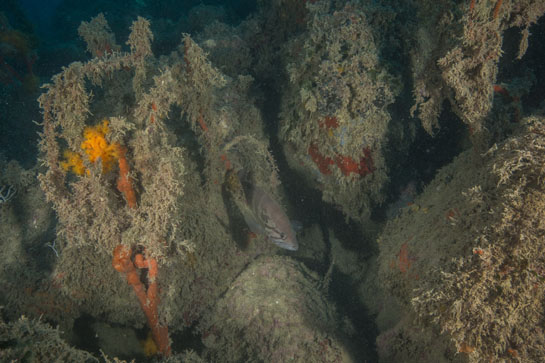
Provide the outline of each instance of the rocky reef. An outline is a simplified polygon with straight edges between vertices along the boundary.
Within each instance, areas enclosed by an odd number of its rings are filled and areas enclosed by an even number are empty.
[[[86,17],[78,27],[80,55],[45,82],[37,102],[40,108],[37,165],[28,168],[17,161],[0,157],[0,259],[0,357],[4,359],[96,361],[235,362],[349,362],[372,361],[434,362],[545,361],[543,324],[545,283],[544,207],[545,125],[541,79],[544,71],[535,65],[543,52],[543,40],[531,33],[544,34],[543,1],[439,1],[259,0],[250,15],[236,22],[233,7],[197,5],[176,20],[144,1],[130,2],[126,11],[135,17],[116,20],[106,12]],[[20,54],[0,62],[0,92],[11,99],[34,97],[36,90],[25,90],[16,82],[4,82]],[[269,209],[248,197],[248,185],[275,206]],[[15,41],[4,36],[20,30],[0,29],[2,53]],[[298,232],[282,250],[285,229]]]

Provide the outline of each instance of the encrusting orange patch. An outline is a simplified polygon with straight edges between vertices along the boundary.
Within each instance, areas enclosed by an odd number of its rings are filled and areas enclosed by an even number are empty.
[[[86,170],[81,155],[77,153],[70,150],[65,150],[63,154],[64,160],[60,164],[62,168],[66,171],[71,171],[77,175],[83,175]]]
[[[110,143],[107,141],[105,136],[109,133],[109,122],[103,119],[102,123],[92,127],[86,127],[83,134],[84,140],[81,144],[81,148],[87,155],[91,163],[95,163],[100,158],[102,162],[102,172],[109,172],[117,160],[117,143]]]
[[[95,126],[89,126],[84,129],[83,136],[84,140],[81,144],[81,149],[87,156],[90,162],[94,163],[99,159],[101,160],[103,173],[110,171],[118,158],[117,151],[117,143],[110,143],[106,140],[106,136],[109,132],[109,122],[103,119],[102,123]],[[73,172],[78,175],[82,175],[86,172],[89,173],[84,166],[82,155],[76,152],[67,149],[63,154],[65,160],[61,162],[61,166],[64,170]]]
[[[408,246],[406,242],[401,245],[401,247],[398,256],[398,264],[399,270],[403,273],[409,272],[408,271],[412,264],[411,258],[409,256]]]
[[[111,170],[114,164],[118,161],[119,171],[119,176],[117,182],[117,189],[122,193],[126,200],[129,207],[133,209],[137,207],[136,195],[130,177],[130,168],[126,157],[127,149],[116,142],[109,143],[105,136],[109,133],[109,122],[105,119],[99,125],[86,127],[83,133],[84,140],[81,144],[81,148],[88,157],[89,161],[93,163],[100,159],[102,164],[102,172],[105,173]],[[89,170],[85,168],[81,154],[70,150],[66,150],[63,155],[65,160],[60,163],[61,167],[67,171],[71,171],[78,175],[89,174]]]

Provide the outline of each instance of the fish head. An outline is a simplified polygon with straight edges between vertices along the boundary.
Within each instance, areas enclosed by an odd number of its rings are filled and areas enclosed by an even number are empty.
[[[267,237],[267,239],[275,244],[279,247],[292,251],[298,250],[298,243],[296,238],[296,234],[288,218],[283,209],[269,194],[259,187],[252,186],[250,202],[248,208],[252,212],[247,212],[245,218],[248,225],[256,233],[260,232]]]
[[[282,248],[292,251],[298,251],[298,244],[295,233],[292,228],[288,228],[290,229],[286,231],[278,231],[274,234],[270,233],[268,237],[273,243]]]

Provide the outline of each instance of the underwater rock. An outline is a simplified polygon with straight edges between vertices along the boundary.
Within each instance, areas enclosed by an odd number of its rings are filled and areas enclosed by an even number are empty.
[[[379,281],[388,297],[384,299],[384,310],[378,314],[377,321],[383,320],[394,300],[400,304],[398,314],[404,318],[387,326],[383,324],[377,342],[380,358],[385,361],[451,361],[462,357],[470,362],[515,360],[536,362],[545,360],[543,325],[545,286],[544,241],[545,185],[543,181],[543,165],[545,161],[545,119],[541,117],[529,117],[521,121],[518,132],[503,142],[495,145],[481,156],[469,150],[457,157],[453,163],[439,170],[435,178],[415,200],[419,208],[405,209],[400,217],[387,224],[379,240]],[[414,328],[415,317],[423,331]],[[437,331],[444,334],[437,337]]]
[[[24,357],[24,361],[33,362],[67,361],[76,362],[98,362],[98,360],[89,353],[69,346],[60,336],[60,330],[53,328],[48,324],[39,320],[29,319],[22,315],[17,321],[6,323],[0,316],[0,342],[2,349],[0,349],[0,361],[21,361]]]
[[[210,314],[205,317],[199,327],[206,350],[207,358],[213,361],[258,361],[277,362],[294,361],[317,362],[349,361],[344,347],[335,332],[335,311],[317,288],[318,276],[290,258],[276,256],[259,258],[250,265],[234,282],[225,295],[216,305]]]

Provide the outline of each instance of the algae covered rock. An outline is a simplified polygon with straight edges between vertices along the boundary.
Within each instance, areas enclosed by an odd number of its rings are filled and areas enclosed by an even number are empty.
[[[335,328],[335,311],[328,303],[318,288],[318,276],[303,265],[289,258],[276,256],[259,258],[250,265],[234,282],[224,296],[200,325],[203,339],[209,358],[214,361],[259,361],[282,362],[286,361],[325,362],[341,361],[346,358],[342,344],[333,333]]]
[[[493,93],[503,89],[491,87],[497,82],[499,61],[507,46],[518,47],[517,59],[521,59],[526,52],[530,34],[528,30],[545,12],[545,2],[538,0],[525,0],[514,3],[498,1],[485,2],[471,1],[468,8],[468,2],[459,2],[455,5],[447,1],[422,1],[415,5],[417,21],[408,27],[410,31],[405,36],[411,38],[415,46],[410,52],[414,102],[411,113],[420,119],[424,128],[428,133],[433,134],[439,126],[439,118],[445,99],[450,102],[452,109],[471,131],[472,140],[478,145],[487,145],[477,140],[487,133],[492,133],[500,129],[500,125],[493,122],[489,115],[493,105]],[[521,29],[519,44],[507,45],[511,40],[507,32]]]
[[[7,362],[23,361],[34,362],[67,361],[74,362],[98,362],[98,360],[89,353],[85,351],[73,348],[64,341],[60,336],[60,331],[51,327],[50,325],[39,320],[31,320],[23,316],[19,320],[9,323],[4,322],[0,317],[0,352],[0,361]]]
[[[545,359],[543,326],[545,287],[545,248],[543,215],[545,211],[545,185],[543,181],[545,158],[545,118],[529,117],[523,121],[518,133],[500,144],[495,145],[482,157],[470,151],[462,154],[450,165],[439,171],[435,179],[415,202],[418,207],[409,209],[399,218],[388,224],[379,242],[381,250],[379,276],[388,293],[399,301],[405,314],[418,315],[419,324],[428,332],[443,333],[452,343],[444,345],[444,357],[466,358],[473,362],[519,359],[523,361],[541,361]],[[426,349],[406,349],[408,341],[415,347],[425,347],[422,340],[425,335],[410,328],[414,323],[406,319],[394,327],[384,327],[376,343],[383,345],[382,350],[405,360],[417,359]],[[396,331],[396,339],[388,339],[392,331]]]
[[[289,166],[306,176],[307,183],[321,190],[323,200],[334,204],[346,215],[355,219],[369,217],[372,205],[383,202],[384,197],[383,187],[388,182],[388,168],[383,151],[387,145],[387,132],[392,120],[388,108],[393,102],[398,92],[397,80],[379,59],[380,48],[375,39],[375,32],[363,7],[351,3],[339,10],[327,2],[317,2],[308,6],[309,14],[308,31],[289,42],[287,73],[289,77],[289,83],[283,92],[280,119],[279,138],[283,146]]]

